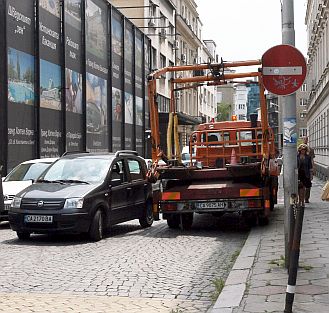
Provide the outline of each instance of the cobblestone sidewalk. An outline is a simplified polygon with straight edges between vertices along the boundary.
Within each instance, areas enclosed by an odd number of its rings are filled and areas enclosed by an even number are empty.
[[[269,226],[264,228],[256,228],[252,230],[241,253],[228,278],[222,293],[214,306],[210,311],[214,313],[282,313],[285,305],[285,295],[288,278],[287,272],[284,266],[284,212],[282,194],[283,190],[280,190],[281,196],[281,203],[276,208]],[[303,226],[297,283],[293,310],[297,313],[306,313],[329,312],[329,202],[321,201],[323,181],[314,178],[310,203],[306,205]]]

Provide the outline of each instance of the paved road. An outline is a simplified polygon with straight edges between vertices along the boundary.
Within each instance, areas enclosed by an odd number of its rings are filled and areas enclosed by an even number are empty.
[[[248,233],[246,229],[236,226],[236,221],[224,219],[219,220],[209,216],[198,216],[191,231],[170,230],[164,221],[155,222],[150,229],[141,229],[136,221],[115,226],[105,239],[95,244],[78,236],[52,237],[38,235],[32,236],[30,241],[24,242],[18,240],[15,233],[10,230],[7,224],[0,224],[0,312],[158,312],[179,313],[206,312],[211,305],[215,289],[213,281],[221,278],[225,281],[234,260],[234,256],[242,247]]]

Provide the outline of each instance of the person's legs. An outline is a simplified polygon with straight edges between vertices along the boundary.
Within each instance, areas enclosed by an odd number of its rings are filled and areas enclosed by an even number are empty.
[[[299,189],[299,205],[304,207],[305,205],[305,187],[304,186],[300,188]]]
[[[309,203],[310,193],[311,188],[306,188],[305,193],[305,203]]]

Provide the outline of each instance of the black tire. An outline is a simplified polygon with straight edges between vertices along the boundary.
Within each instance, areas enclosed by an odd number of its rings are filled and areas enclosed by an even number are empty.
[[[264,217],[266,216],[259,216],[258,218],[258,222],[259,226],[265,226],[269,224],[269,218],[268,216]]]
[[[143,215],[139,220],[140,225],[142,228],[146,228],[151,226],[152,225],[154,220],[152,206],[152,201],[147,201],[146,204],[143,214]]]
[[[180,224],[180,215],[178,214],[169,214],[167,217],[167,223],[168,227],[174,229],[178,229]]]
[[[104,228],[104,222],[102,210],[98,209],[95,214],[91,223],[89,231],[89,237],[92,241],[96,242],[101,240],[103,238]]]
[[[15,232],[17,233],[17,237],[21,240],[29,240],[30,238],[30,233],[28,232],[20,231]]]
[[[192,226],[193,222],[193,213],[183,213],[185,214],[181,214],[180,221],[180,226],[182,230],[190,230]]]

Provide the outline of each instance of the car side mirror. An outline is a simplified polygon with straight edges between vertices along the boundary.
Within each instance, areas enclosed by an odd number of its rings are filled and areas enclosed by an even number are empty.
[[[121,183],[121,179],[119,178],[113,178],[115,179],[111,179],[111,187],[119,186]]]

